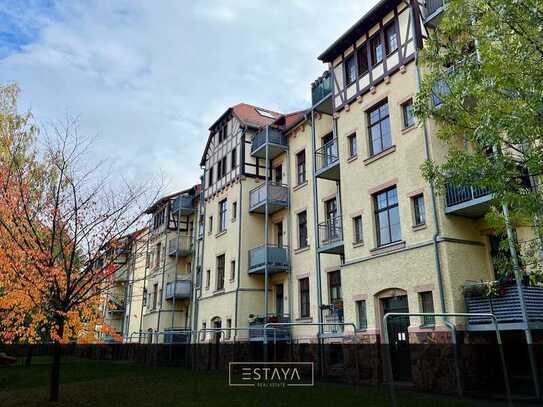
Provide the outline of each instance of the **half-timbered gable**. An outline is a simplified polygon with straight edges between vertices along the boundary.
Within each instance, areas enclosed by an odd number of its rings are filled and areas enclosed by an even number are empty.
[[[412,1],[412,8],[405,1],[391,0],[384,0],[379,3],[367,14],[325,51],[318,59],[330,64],[333,81],[333,100],[335,109],[340,110],[355,99],[371,91],[380,83],[387,80],[392,75],[401,70],[415,58],[415,46],[420,46],[424,32],[420,8],[416,2]],[[413,38],[413,20],[418,22],[415,27],[416,42]]]

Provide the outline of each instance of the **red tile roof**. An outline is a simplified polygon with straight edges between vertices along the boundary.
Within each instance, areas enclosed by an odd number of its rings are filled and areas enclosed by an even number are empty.
[[[262,127],[267,125],[273,122],[277,118],[281,116],[281,113],[280,113],[263,108],[243,103],[239,103],[231,108],[238,118],[243,122],[248,125],[255,127]]]

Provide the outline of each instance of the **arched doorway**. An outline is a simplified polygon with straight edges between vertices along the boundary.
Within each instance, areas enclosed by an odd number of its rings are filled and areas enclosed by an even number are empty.
[[[387,324],[388,332],[388,337],[392,362],[394,379],[400,381],[411,381],[411,365],[409,345],[409,330],[410,321],[409,317],[390,317]],[[376,296],[379,303],[380,314],[379,321],[382,321],[384,315],[388,313],[409,313],[409,307],[407,293],[404,289],[392,288],[379,292]]]
[[[217,316],[211,319],[211,327],[218,330],[222,328],[222,319]],[[222,333],[221,331],[215,331],[217,332],[213,332],[213,342],[217,344],[219,343],[221,339]]]

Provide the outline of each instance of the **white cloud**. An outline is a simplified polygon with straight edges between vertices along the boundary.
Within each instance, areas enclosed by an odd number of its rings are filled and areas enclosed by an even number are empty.
[[[172,188],[186,187],[198,181],[200,173],[199,162],[207,136],[207,128],[228,106],[243,101],[282,111],[296,110],[309,105],[309,84],[326,68],[315,58],[376,2],[346,0],[342,2],[280,0],[275,2],[250,0],[192,2],[107,1],[65,0],[56,2],[52,13],[30,1],[23,13],[10,13],[9,18],[17,21],[14,26],[38,30],[31,42],[6,54],[4,43],[0,45],[0,82],[15,81],[22,87],[23,105],[31,107],[39,121],[46,122],[63,117],[67,111],[80,117],[82,133],[100,134],[95,153],[101,157],[110,157],[128,176],[141,177],[162,172],[169,177]]]

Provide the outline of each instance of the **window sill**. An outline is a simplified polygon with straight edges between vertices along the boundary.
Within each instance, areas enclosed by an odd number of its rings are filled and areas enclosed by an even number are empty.
[[[214,290],[212,294],[214,295],[217,294],[224,293],[225,289],[223,288],[215,290]]]
[[[307,180],[305,181],[304,182],[293,187],[293,191],[298,191],[298,190],[303,188],[303,187],[307,186],[308,182]]]
[[[414,123],[413,125],[401,129],[401,134],[405,134],[410,132],[414,130],[416,127],[416,126]]]
[[[423,324],[419,326],[419,330],[420,329],[428,331],[432,331],[435,330],[435,324]]]
[[[412,231],[418,231],[423,230],[427,228],[427,225],[425,224],[418,224],[420,225],[416,225],[412,226]]]
[[[370,254],[375,255],[389,252],[404,248],[407,242],[403,241],[398,241],[400,242],[395,242],[390,244],[377,247],[370,250]]]
[[[364,160],[364,165],[366,166],[390,154],[396,151],[396,146],[394,145],[377,154],[369,157]]]
[[[231,218],[231,223],[235,223],[237,219],[238,218]]]
[[[227,230],[223,230],[225,231],[218,232],[215,236],[215,238],[218,238],[226,234],[227,232]]]
[[[295,319],[295,321],[300,322],[312,323],[313,322],[313,318],[311,317],[301,317],[303,318],[299,318]]]
[[[358,156],[359,155],[355,155],[351,157],[350,156],[347,160],[347,163],[350,163],[356,160],[357,160]]]
[[[367,332],[367,328],[356,328],[355,331],[357,333],[365,333]]]
[[[352,247],[355,248],[361,247],[365,246],[365,242],[363,241],[359,241],[361,242],[353,242],[353,243]]]
[[[309,250],[310,248],[309,244],[308,246],[300,248],[294,250],[294,254],[297,254],[305,252]]]

